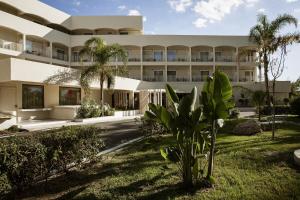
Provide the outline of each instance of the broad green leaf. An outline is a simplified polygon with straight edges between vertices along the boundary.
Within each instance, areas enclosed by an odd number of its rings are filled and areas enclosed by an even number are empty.
[[[177,95],[173,89],[169,84],[166,84],[166,91],[168,99],[173,103],[177,103],[177,104],[179,103],[179,99]]]

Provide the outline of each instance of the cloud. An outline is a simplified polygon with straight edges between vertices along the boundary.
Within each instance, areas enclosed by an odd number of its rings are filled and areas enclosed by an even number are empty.
[[[202,18],[198,18],[197,20],[192,23],[194,24],[196,28],[203,28],[207,26],[207,20]]]
[[[286,0],[287,3],[293,3],[299,1],[297,0]]]
[[[296,8],[296,10],[295,8],[293,12],[296,13],[300,13],[300,8]]]
[[[243,5],[247,7],[253,7],[260,0],[226,0],[226,3],[224,3],[224,0],[204,0],[200,1],[197,1],[193,9],[193,11],[200,17],[193,23],[197,28],[201,28],[207,26],[207,23],[214,23],[217,21],[222,21],[224,17],[232,12],[232,10],[238,7]]]
[[[266,11],[266,9],[262,8],[261,8],[256,11],[259,13],[265,13]]]
[[[81,5],[81,1],[77,0],[73,0],[72,4],[78,7]]]
[[[117,7],[119,8],[117,9],[121,10],[125,10],[127,7],[125,5],[121,5]]]
[[[191,5],[192,7],[193,1],[191,0],[168,0],[168,2],[172,9],[174,9],[176,12],[183,13],[187,10],[186,9],[190,7]]]
[[[136,10],[132,9],[134,10],[129,10],[129,11],[128,15],[131,16],[141,16],[141,15],[140,11]]]
[[[143,22],[146,22],[147,21],[147,17],[145,15],[143,18]]]

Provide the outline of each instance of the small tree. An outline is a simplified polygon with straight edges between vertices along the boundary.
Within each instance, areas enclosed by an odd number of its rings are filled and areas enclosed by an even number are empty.
[[[272,105],[272,138],[274,141],[275,135],[275,111],[276,97],[275,99],[276,83],[277,79],[282,75],[285,67],[285,58],[287,54],[286,45],[285,43],[280,46],[280,50],[278,58],[275,58],[271,59],[270,65],[270,69],[272,77],[273,77],[272,82],[272,91],[273,101],[271,105]]]
[[[193,187],[194,183],[198,180],[202,173],[200,161],[205,145],[205,137],[203,131],[205,124],[201,122],[201,107],[195,107],[197,95],[197,88],[195,87],[191,92],[191,93],[185,96],[180,100],[170,85],[166,85],[166,91],[170,107],[167,109],[162,106],[150,103],[149,106],[150,111],[145,111],[145,119],[154,120],[162,125],[171,132],[176,140],[176,146],[173,147],[161,148],[161,155],[167,160],[177,163],[180,170],[184,185],[187,189]]]
[[[207,178],[210,179],[213,174],[215,148],[216,136],[218,128],[222,126],[224,119],[228,118],[229,114],[229,109],[234,108],[232,87],[229,80],[227,75],[224,72],[216,71],[213,77],[209,77],[207,81],[204,85],[202,90],[201,101],[203,105],[203,111],[204,121],[206,121],[209,127],[210,133],[210,150],[209,157]]]
[[[257,108],[259,121],[261,121],[261,107],[265,102],[266,93],[264,91],[258,90],[259,91],[254,91],[252,95],[252,100],[255,105]]]

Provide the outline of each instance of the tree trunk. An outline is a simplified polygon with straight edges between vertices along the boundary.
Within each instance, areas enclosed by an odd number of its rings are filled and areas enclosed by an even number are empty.
[[[99,79],[100,83],[100,102],[102,106],[104,103],[103,96],[104,98],[103,90],[103,86],[104,82],[103,75],[104,74],[100,73],[100,81]]]
[[[208,170],[207,178],[209,179],[213,174],[214,160],[215,144],[216,137],[215,128],[215,122],[216,124],[215,120],[213,120],[212,125],[212,129],[211,142],[210,153],[209,157]]]
[[[273,81],[272,90],[273,99],[272,106],[272,140],[276,139],[275,138],[275,113],[276,115],[275,110],[275,82],[276,80]]]
[[[268,73],[269,69],[268,68],[269,62],[268,57],[266,53],[264,53],[264,72],[265,82],[266,98],[268,107],[270,107],[271,103],[270,97],[269,86],[269,82]]]
[[[191,164],[192,159],[191,158],[191,145],[188,143],[184,144],[186,145],[185,150],[183,154],[183,181],[184,187],[188,189],[188,188],[192,188],[193,186],[192,167]]]

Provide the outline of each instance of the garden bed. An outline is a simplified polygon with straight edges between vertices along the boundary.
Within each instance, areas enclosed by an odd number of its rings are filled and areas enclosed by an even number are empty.
[[[234,136],[228,133],[225,134],[220,131],[217,141],[217,151],[215,171],[214,177],[216,181],[214,189],[204,189],[198,188],[194,191],[190,192],[186,192],[180,188],[181,181],[177,174],[177,169],[175,165],[166,162],[160,155],[160,147],[174,142],[171,136],[155,136],[132,146],[124,151],[113,154],[105,158],[105,162],[99,162],[90,167],[83,170],[74,170],[68,177],[64,176],[55,178],[50,181],[47,193],[40,184],[21,196],[24,197],[46,199],[54,198],[67,199],[172,199],[250,199],[300,199],[300,174],[298,169],[293,160],[293,151],[300,148],[300,127],[290,126],[284,126],[276,132],[276,140],[272,141],[270,131],[257,136]]]

